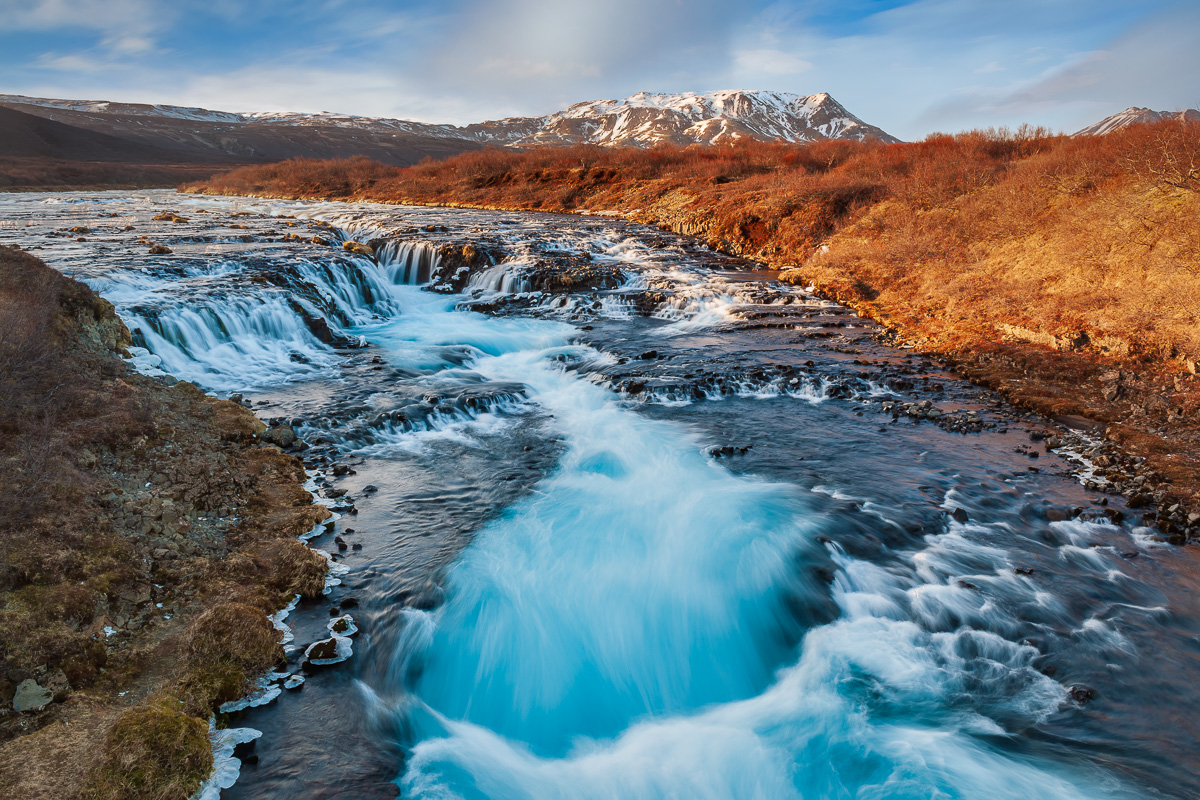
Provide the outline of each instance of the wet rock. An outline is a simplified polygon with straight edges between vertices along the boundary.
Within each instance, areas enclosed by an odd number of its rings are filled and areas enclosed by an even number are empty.
[[[32,679],[27,679],[18,684],[13,700],[13,707],[16,712],[39,711],[54,700],[54,692],[47,688],[42,686]]]
[[[185,223],[189,221],[188,218],[184,217],[173,212],[163,212],[152,217],[152,220],[157,221],[168,221],[174,223]]]
[[[148,249],[148,254],[157,255],[172,254],[173,252],[169,247],[159,244],[154,244]]]
[[[1082,705],[1087,703],[1096,698],[1097,694],[1095,689],[1089,686],[1081,684],[1069,686],[1068,693],[1075,702]]]
[[[345,241],[342,246],[343,250],[370,258],[375,258],[375,251],[368,245],[355,241]]]
[[[652,360],[658,358],[658,352],[655,350],[649,350],[642,353],[639,358],[643,360]]]
[[[362,494],[369,494],[374,493],[378,491],[377,487],[372,484],[368,484],[362,488]]]
[[[280,425],[268,429],[263,437],[269,442],[283,448],[291,447],[296,441],[296,436],[293,428],[288,425]]]
[[[961,524],[965,523],[970,519],[967,511],[961,508],[955,508],[951,513],[951,517],[957,522]]]
[[[353,472],[349,466],[344,464],[335,464],[333,467],[332,474],[336,477],[344,476],[349,474],[353,474]]]
[[[305,657],[310,660],[314,660],[333,659],[338,657],[337,644],[336,638],[331,638],[320,640],[310,645],[305,652]]]

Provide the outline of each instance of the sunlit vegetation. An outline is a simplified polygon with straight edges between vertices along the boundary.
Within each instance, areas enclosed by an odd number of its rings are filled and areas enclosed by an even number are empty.
[[[462,205],[549,211],[615,211],[703,238],[715,247],[756,258],[799,281],[815,282],[918,337],[930,337],[943,346],[1007,337],[1182,366],[1200,356],[1197,297],[1200,289],[1200,194],[1197,159],[1200,125],[1172,122],[1128,128],[1102,137],[1063,137],[1038,129],[976,131],[903,144],[827,141],[804,145],[746,142],[726,147],[611,149],[589,146],[512,151],[489,149],[401,170],[361,159],[338,161],[297,160],[240,169],[187,188],[191,191]]]

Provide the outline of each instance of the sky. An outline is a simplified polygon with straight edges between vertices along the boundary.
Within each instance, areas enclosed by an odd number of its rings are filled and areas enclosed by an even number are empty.
[[[655,92],[767,89],[805,94],[828,92],[860,118],[908,141],[936,132],[1028,123],[1071,132],[1134,104],[1167,111],[1200,106],[1200,5],[1198,0],[805,0],[723,2],[716,0],[246,0],[0,0],[0,93],[45,97],[175,104],[230,111],[325,111],[457,124],[551,113],[577,102]]]

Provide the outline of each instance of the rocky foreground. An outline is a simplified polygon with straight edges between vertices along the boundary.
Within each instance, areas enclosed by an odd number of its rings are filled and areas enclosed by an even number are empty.
[[[268,428],[241,405],[207,396],[192,384],[131,373],[121,357],[130,335],[107,301],[23,251],[0,246],[0,450],[7,483],[0,500],[0,797],[188,798],[212,770],[208,722],[219,705],[244,695],[258,676],[282,661],[283,652],[269,616],[296,596],[319,597],[324,587],[327,560],[295,538],[330,515],[302,486],[306,476],[300,461],[267,441],[289,444],[283,431]]]

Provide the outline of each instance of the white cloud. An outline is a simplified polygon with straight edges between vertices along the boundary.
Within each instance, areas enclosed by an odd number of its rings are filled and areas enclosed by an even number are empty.
[[[551,79],[575,76],[590,77],[600,77],[601,73],[600,67],[595,64],[566,63],[528,59],[497,58],[485,61],[482,65],[483,70],[496,75],[502,75],[517,79]]]
[[[810,70],[814,65],[796,55],[776,49],[759,48],[761,49],[740,50],[734,52],[734,73],[746,73],[756,75],[794,75]]]
[[[0,15],[7,30],[44,30],[53,31],[75,29],[91,30],[109,33],[122,31],[139,34],[158,29],[174,16],[169,5],[146,0],[0,0]]]
[[[39,57],[36,63],[42,68],[60,72],[93,74],[106,73],[111,69],[111,65],[108,61],[78,54],[56,55],[52,53],[46,53]]]

